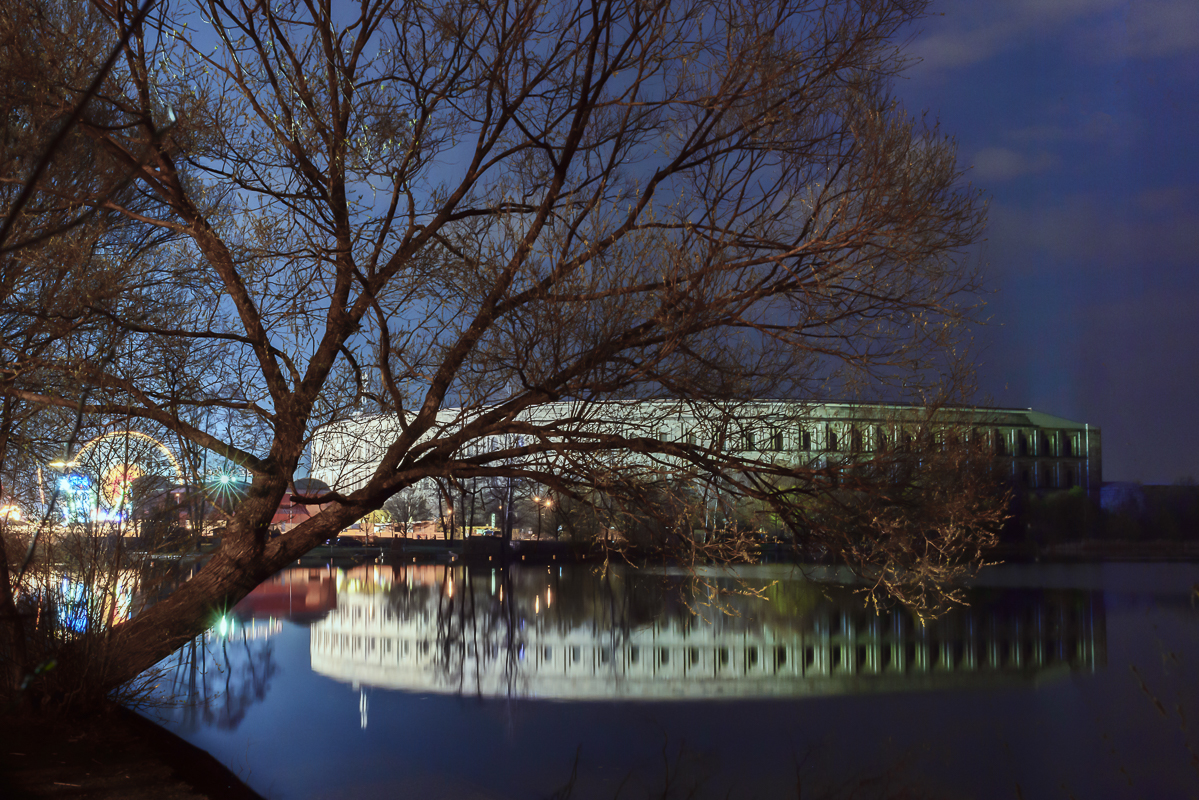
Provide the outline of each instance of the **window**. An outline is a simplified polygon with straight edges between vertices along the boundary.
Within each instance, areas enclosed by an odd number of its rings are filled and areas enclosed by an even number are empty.
[[[769,432],[767,449],[771,451],[778,452],[783,450],[783,435],[780,430],[774,429]]]
[[[826,443],[825,450],[829,452],[838,450],[838,438],[836,430],[829,425],[826,432]]]
[[[810,430],[802,430],[800,436],[801,450],[808,451],[812,450],[812,438]]]

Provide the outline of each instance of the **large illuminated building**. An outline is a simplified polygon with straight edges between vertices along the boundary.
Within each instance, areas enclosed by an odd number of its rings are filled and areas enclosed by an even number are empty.
[[[544,436],[552,441],[556,434],[599,432],[697,444],[737,451],[744,456],[819,466],[864,460],[874,453],[899,445],[921,425],[951,429],[994,459],[999,472],[1016,485],[1039,491],[1082,489],[1097,500],[1102,481],[1102,446],[1100,429],[1087,423],[1065,419],[1031,409],[955,407],[940,410],[931,421],[924,408],[891,404],[801,403],[786,401],[753,401],[720,407],[696,406],[665,400],[581,404],[553,403],[532,407],[518,418],[533,425],[553,425]],[[387,446],[400,434],[397,419],[386,416],[363,416],[327,426],[315,433],[312,448],[312,475],[338,490],[351,490],[363,484],[376,468]],[[438,414],[437,433],[450,434],[469,419],[460,409],[445,409]],[[472,447],[496,447],[500,442],[482,442]]]

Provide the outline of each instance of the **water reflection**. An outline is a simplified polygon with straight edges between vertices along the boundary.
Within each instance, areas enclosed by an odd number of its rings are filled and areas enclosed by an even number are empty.
[[[506,570],[440,566],[371,566],[329,575],[336,587],[335,608],[312,626],[309,643],[312,671],[351,685],[424,692],[572,700],[646,700],[783,697],[992,686],[1038,682],[1103,666],[1106,650],[1103,595],[1091,591],[1014,589],[973,593],[971,603],[926,626],[901,610],[878,617],[849,590],[806,582],[785,568],[752,576],[656,574],[614,569],[602,576],[580,568]]]
[[[295,622],[305,622],[320,618],[336,607],[338,585],[346,579],[344,571],[328,567],[316,569],[302,568],[284,570],[259,586],[233,608],[234,616],[255,619],[272,619],[285,618]]]
[[[269,611],[286,607],[278,585],[287,586],[299,582],[294,580],[280,581],[278,577],[255,590],[254,598],[247,598],[230,613],[221,615],[216,624],[202,635],[194,639],[158,667],[163,677],[158,694],[161,704],[179,707],[178,721],[188,727],[209,726],[224,730],[236,730],[253,706],[264,701],[279,667],[272,638],[282,631],[282,620]],[[300,602],[293,606],[298,616],[307,613],[307,607]],[[334,596],[329,592],[329,606]]]
[[[1040,795],[1183,797],[1194,784],[1195,665],[1199,659],[1191,588],[1199,578],[1196,565],[1094,565],[1011,566],[989,571],[969,596],[971,604],[925,627],[901,611],[878,617],[833,576],[811,582],[783,566],[748,567],[737,574],[615,570],[603,575],[584,567],[463,568],[449,565],[302,569],[282,573],[218,620],[211,633],[175,656],[174,688],[192,704],[161,713],[170,728],[240,772],[266,797],[516,798],[557,796],[576,768],[575,800],[610,800],[615,796],[775,797],[796,795],[801,777],[805,796],[864,796],[863,786],[911,786],[906,795],[993,798]]]

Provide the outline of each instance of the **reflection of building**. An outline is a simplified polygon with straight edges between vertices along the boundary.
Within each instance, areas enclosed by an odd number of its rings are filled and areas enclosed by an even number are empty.
[[[531,408],[520,416],[525,425],[544,426],[546,440],[599,433],[631,439],[645,438],[732,450],[750,458],[785,459],[818,466],[867,460],[871,454],[903,447],[918,429],[929,425],[925,408],[887,404],[801,403],[789,401],[752,401],[721,408],[708,407],[697,413],[696,407],[673,401],[655,400],[636,402],[609,402],[574,406],[568,403],[549,403]],[[1079,486],[1097,499],[1102,479],[1102,448],[1099,428],[1028,409],[959,407],[942,409],[931,424],[940,437],[946,430],[993,459],[1012,482],[1036,489],[1070,489]],[[311,472],[329,485],[344,490],[360,485],[372,474],[388,444],[399,435],[399,426],[393,418],[379,416],[356,418],[323,428],[314,435]],[[438,414],[439,433],[451,433],[486,409],[445,409]],[[468,446],[485,449],[509,444],[494,437]]]
[[[1078,592],[1005,594],[1002,607],[962,609],[927,627],[914,627],[905,615],[892,615],[889,620],[863,614],[859,601],[849,601],[845,607],[825,606],[787,628],[737,628],[675,620],[625,631],[592,625],[564,628],[540,625],[540,616],[510,618],[507,625],[449,619],[440,609],[437,597],[400,615],[386,592],[340,594],[336,610],[311,628],[310,652],[313,671],[353,684],[414,691],[581,700],[617,698],[655,700],[703,698],[792,696],[960,687],[1035,680],[1093,668],[1105,662],[1105,619],[1100,595]],[[456,626],[480,633],[454,638],[448,635]]]
[[[235,615],[257,618],[267,617],[286,618],[300,621],[321,616],[336,607],[337,599],[336,574],[327,569],[292,568],[279,573],[258,586],[234,607]]]

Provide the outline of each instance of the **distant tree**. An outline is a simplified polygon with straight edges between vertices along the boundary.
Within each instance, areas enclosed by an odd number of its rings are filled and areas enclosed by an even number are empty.
[[[45,376],[33,387],[4,386],[5,397],[98,420],[117,415],[143,421],[243,468],[254,477],[210,561],[171,595],[105,634],[110,657],[87,673],[101,690],[123,683],[186,642],[263,579],[424,478],[538,484],[576,501],[606,496],[628,506],[665,478],[719,487],[721,498],[752,497],[769,504],[799,541],[820,540],[884,587],[936,586],[977,561],[969,546],[940,548],[985,537],[996,518],[979,485],[945,469],[897,488],[892,476],[860,474],[848,490],[835,463],[756,457],[726,446],[731,439],[665,441],[651,419],[638,428],[597,430],[598,400],[671,396],[725,430],[737,422],[736,400],[754,397],[890,397],[934,404],[963,390],[969,371],[956,358],[976,283],[962,253],[982,232],[984,204],[961,180],[952,141],[901,108],[890,84],[904,63],[895,40],[924,9],[920,2],[768,0],[732,6],[702,0],[592,3],[469,0],[351,5],[160,3],[144,27],[129,2],[96,1],[87,12],[121,56],[74,126],[81,153],[96,153],[96,170],[45,187],[63,204],[120,219],[125,242],[158,248],[131,286],[122,260],[101,260],[119,280],[109,303],[82,303],[110,328],[53,353],[25,353],[21,373]],[[325,507],[282,537],[268,539],[268,524],[318,428],[367,413],[397,420],[393,436],[361,444],[379,456],[371,473],[303,499]],[[98,59],[70,47],[24,100],[33,118],[76,106]],[[67,294],[44,282],[30,286],[19,313],[40,322],[61,317],[46,303]],[[73,644],[37,689],[48,695],[86,670]],[[564,398],[576,400],[573,412],[540,424],[521,421],[521,412]],[[27,19],[32,41],[68,28],[34,14]],[[808,510],[810,498],[827,498],[846,513],[823,517]],[[855,532],[847,538],[829,526],[849,522]],[[80,282],[110,274],[87,267]]]
[[[383,505],[383,510],[389,514],[392,522],[397,526],[397,532],[406,536],[412,533],[412,522],[422,522],[434,518],[434,513],[424,493],[413,487],[409,487],[390,497]]]

